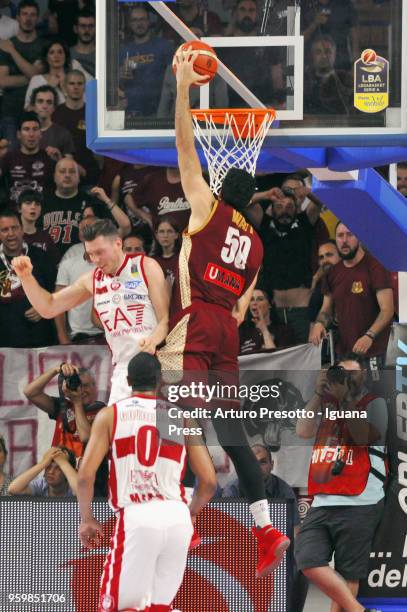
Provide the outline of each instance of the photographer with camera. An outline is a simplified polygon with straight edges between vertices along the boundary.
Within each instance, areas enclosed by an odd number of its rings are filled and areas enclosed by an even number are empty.
[[[97,413],[105,404],[97,400],[97,392],[95,380],[90,371],[85,368],[79,368],[69,363],[61,363],[60,366],[51,368],[35,379],[24,388],[24,394],[30,402],[48,414],[49,418],[56,421],[52,446],[63,446],[72,450],[77,458],[83,455],[85,443],[89,440],[91,425]],[[44,392],[45,386],[56,376],[58,375],[59,397],[52,397]]]
[[[313,419],[297,419],[297,435],[304,438],[315,438],[309,474],[308,493],[314,496],[313,504],[302,525],[295,544],[295,556],[299,569],[332,600],[331,612],[363,612],[364,608],[356,600],[360,580],[367,576],[370,551],[374,535],[382,516],[384,504],[384,485],[386,478],[385,455],[385,443],[387,427],[387,406],[385,400],[368,392],[366,385],[366,370],[362,369],[359,357],[352,353],[319,375],[314,395],[306,406],[306,410],[315,414]],[[335,552],[335,571],[328,566]]]

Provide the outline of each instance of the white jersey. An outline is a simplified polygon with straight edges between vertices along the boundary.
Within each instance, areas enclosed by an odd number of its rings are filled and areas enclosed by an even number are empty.
[[[115,275],[104,274],[100,268],[96,268],[93,281],[94,307],[105,330],[106,338],[112,353],[113,365],[120,364],[127,365],[131,358],[140,351],[139,341],[149,336],[157,324],[156,316],[148,294],[148,285],[143,268],[144,255],[126,255],[122,265]]]
[[[163,500],[186,501],[182,479],[186,461],[186,451],[183,437],[176,441],[168,436],[168,406],[160,402],[157,408],[157,398],[140,394],[136,394],[113,405],[114,419],[109,461],[109,502],[114,512],[135,503],[143,503],[155,500]]]

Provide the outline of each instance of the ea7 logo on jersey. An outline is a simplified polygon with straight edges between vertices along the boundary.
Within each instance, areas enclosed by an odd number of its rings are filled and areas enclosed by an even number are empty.
[[[109,311],[100,312],[99,316],[102,323],[108,332],[115,332],[118,328],[123,329],[141,326],[143,322],[144,306],[143,304],[137,304],[135,305],[127,305],[124,309],[117,307],[113,312]],[[113,315],[111,316],[106,316],[107,315]]]

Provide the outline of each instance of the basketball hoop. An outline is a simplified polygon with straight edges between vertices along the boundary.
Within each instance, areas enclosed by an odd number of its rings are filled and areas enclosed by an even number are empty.
[[[256,165],[262,144],[276,115],[275,111],[269,108],[259,109],[248,108],[246,109],[195,109],[191,110],[195,134],[203,150],[208,166],[211,189],[217,196],[220,192],[222,183],[229,168],[234,167],[245,170],[254,176],[256,169]]]

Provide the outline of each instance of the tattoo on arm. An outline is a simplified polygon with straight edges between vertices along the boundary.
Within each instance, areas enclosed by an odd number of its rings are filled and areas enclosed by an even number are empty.
[[[329,326],[332,321],[332,316],[328,313],[323,311],[319,313],[319,315],[317,317],[316,322],[320,323],[326,328]]]

